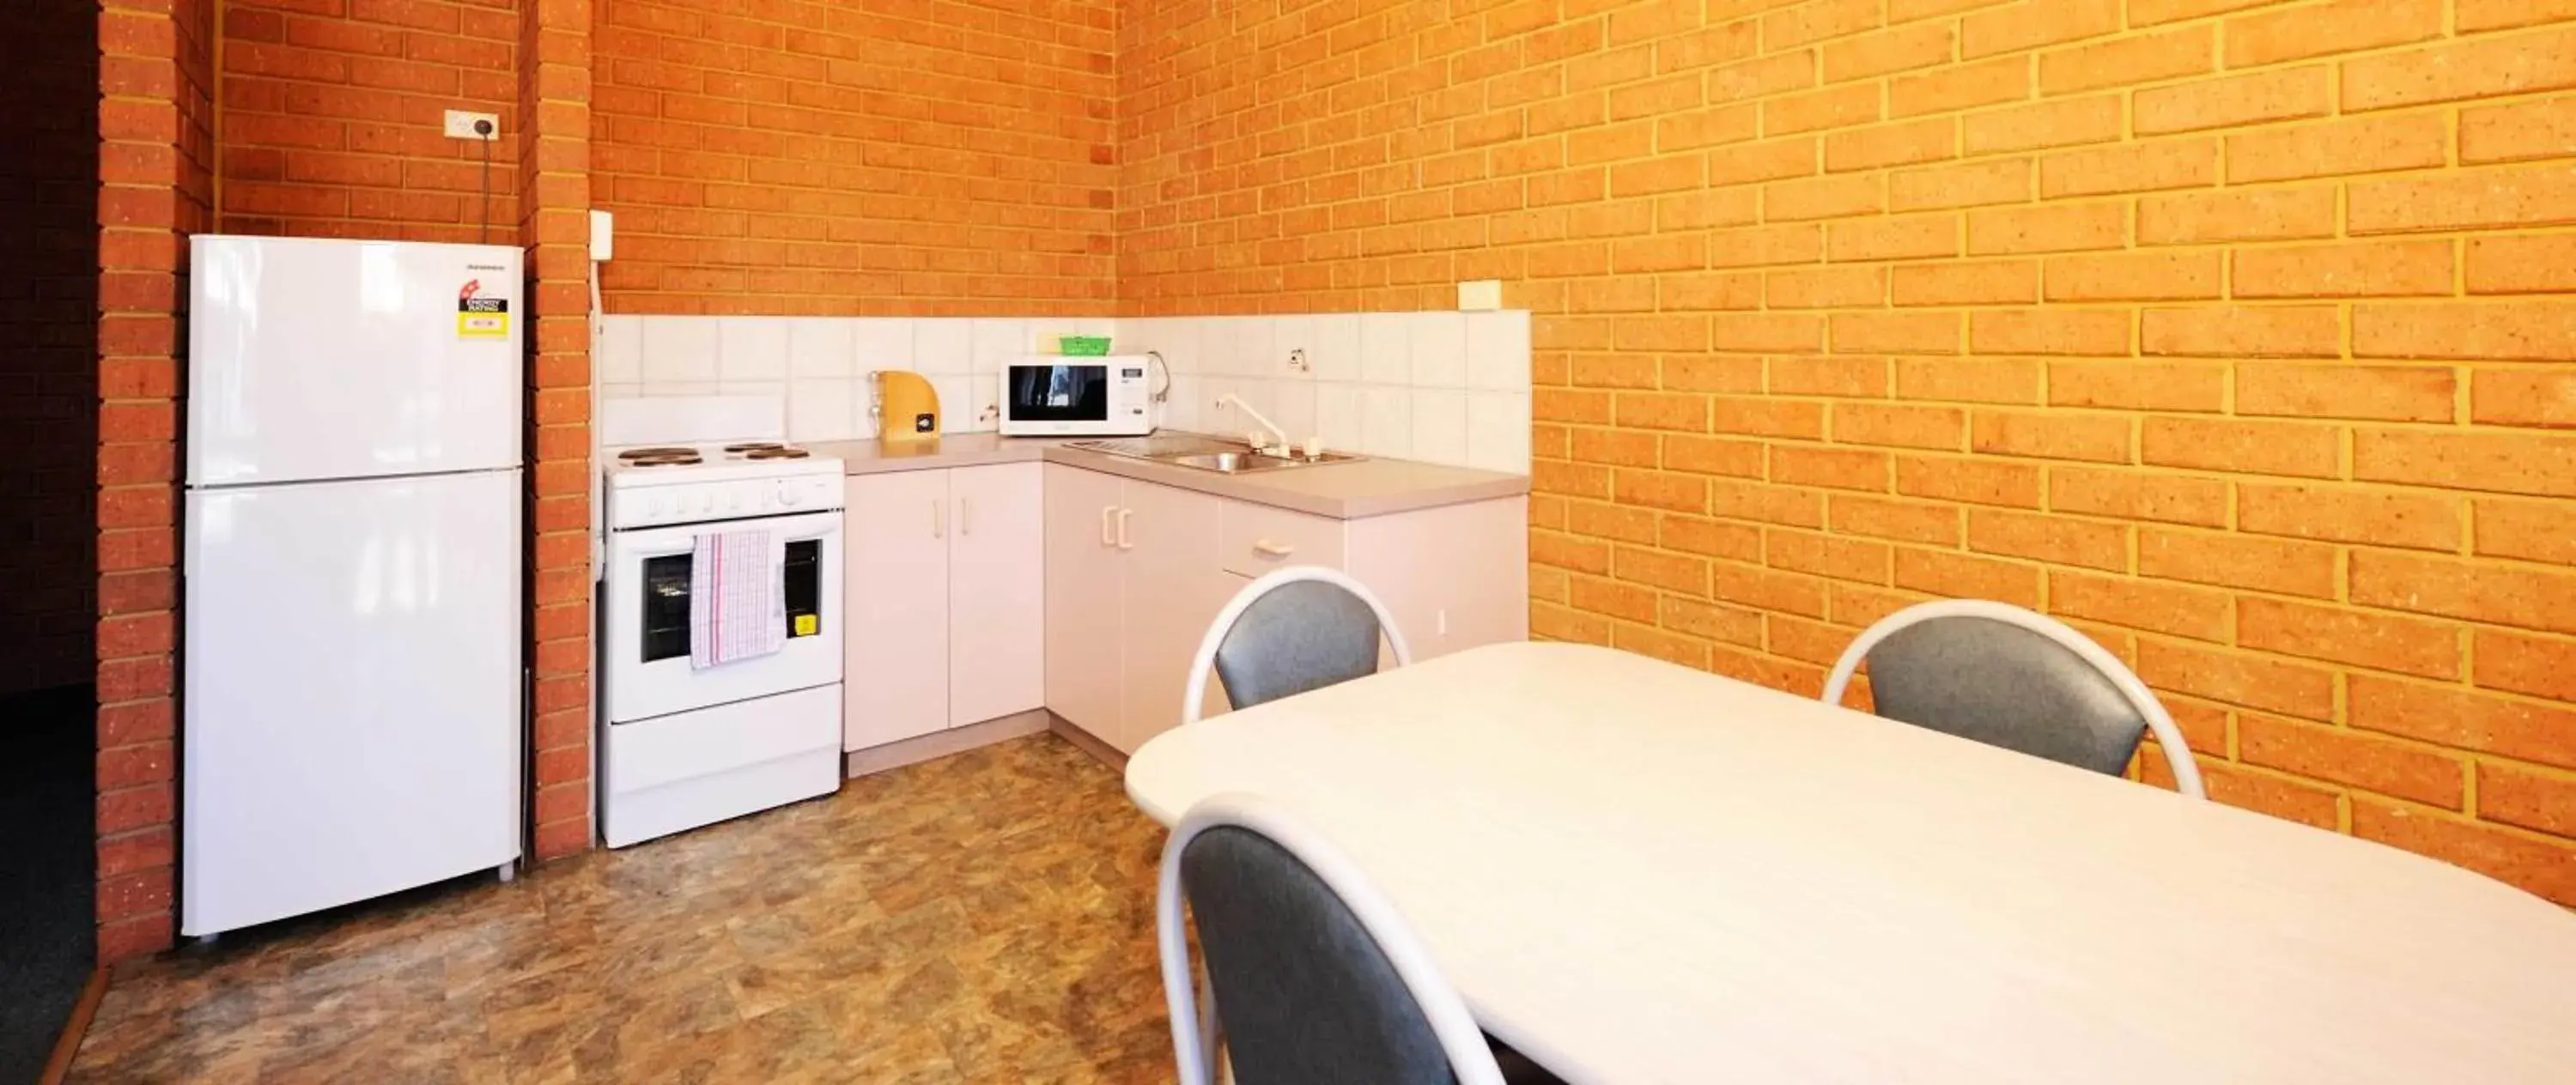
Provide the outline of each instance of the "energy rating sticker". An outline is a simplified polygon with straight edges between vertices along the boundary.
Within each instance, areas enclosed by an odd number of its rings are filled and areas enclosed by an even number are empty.
[[[479,296],[480,280],[470,280],[460,289],[458,306],[457,333],[460,338],[506,338],[509,333],[508,298]]]

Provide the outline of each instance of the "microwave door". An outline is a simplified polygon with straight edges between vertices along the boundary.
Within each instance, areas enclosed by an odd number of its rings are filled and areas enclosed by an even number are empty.
[[[1022,422],[1097,423],[1109,418],[1109,379],[1106,365],[1014,365],[1009,368],[1005,406],[1011,418]]]

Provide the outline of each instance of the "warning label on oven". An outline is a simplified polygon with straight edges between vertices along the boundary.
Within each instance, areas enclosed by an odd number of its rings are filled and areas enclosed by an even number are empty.
[[[459,337],[468,339],[505,338],[509,335],[508,298],[481,296],[480,279],[467,281],[459,291],[457,333]]]

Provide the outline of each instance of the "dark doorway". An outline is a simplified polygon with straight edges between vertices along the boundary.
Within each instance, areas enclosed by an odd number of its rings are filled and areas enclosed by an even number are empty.
[[[0,691],[0,885],[0,1041],[0,1083],[35,1080],[77,999],[94,961],[95,566],[98,363],[99,10],[95,0],[12,0],[0,4],[0,71],[9,72],[11,108],[0,111]]]

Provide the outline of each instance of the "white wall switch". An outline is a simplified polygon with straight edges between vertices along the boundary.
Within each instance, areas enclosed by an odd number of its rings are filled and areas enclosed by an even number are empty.
[[[444,134],[449,138],[497,141],[500,133],[498,115],[491,113],[480,113],[457,110],[446,110],[444,116]],[[478,133],[475,126],[478,121],[490,125],[487,133]]]
[[[589,239],[590,259],[594,262],[606,262],[613,259],[613,215],[609,211],[594,209],[589,212]]]
[[[1502,309],[1502,288],[1499,280],[1479,280],[1459,283],[1458,288],[1458,308],[1462,311],[1496,311]]]

